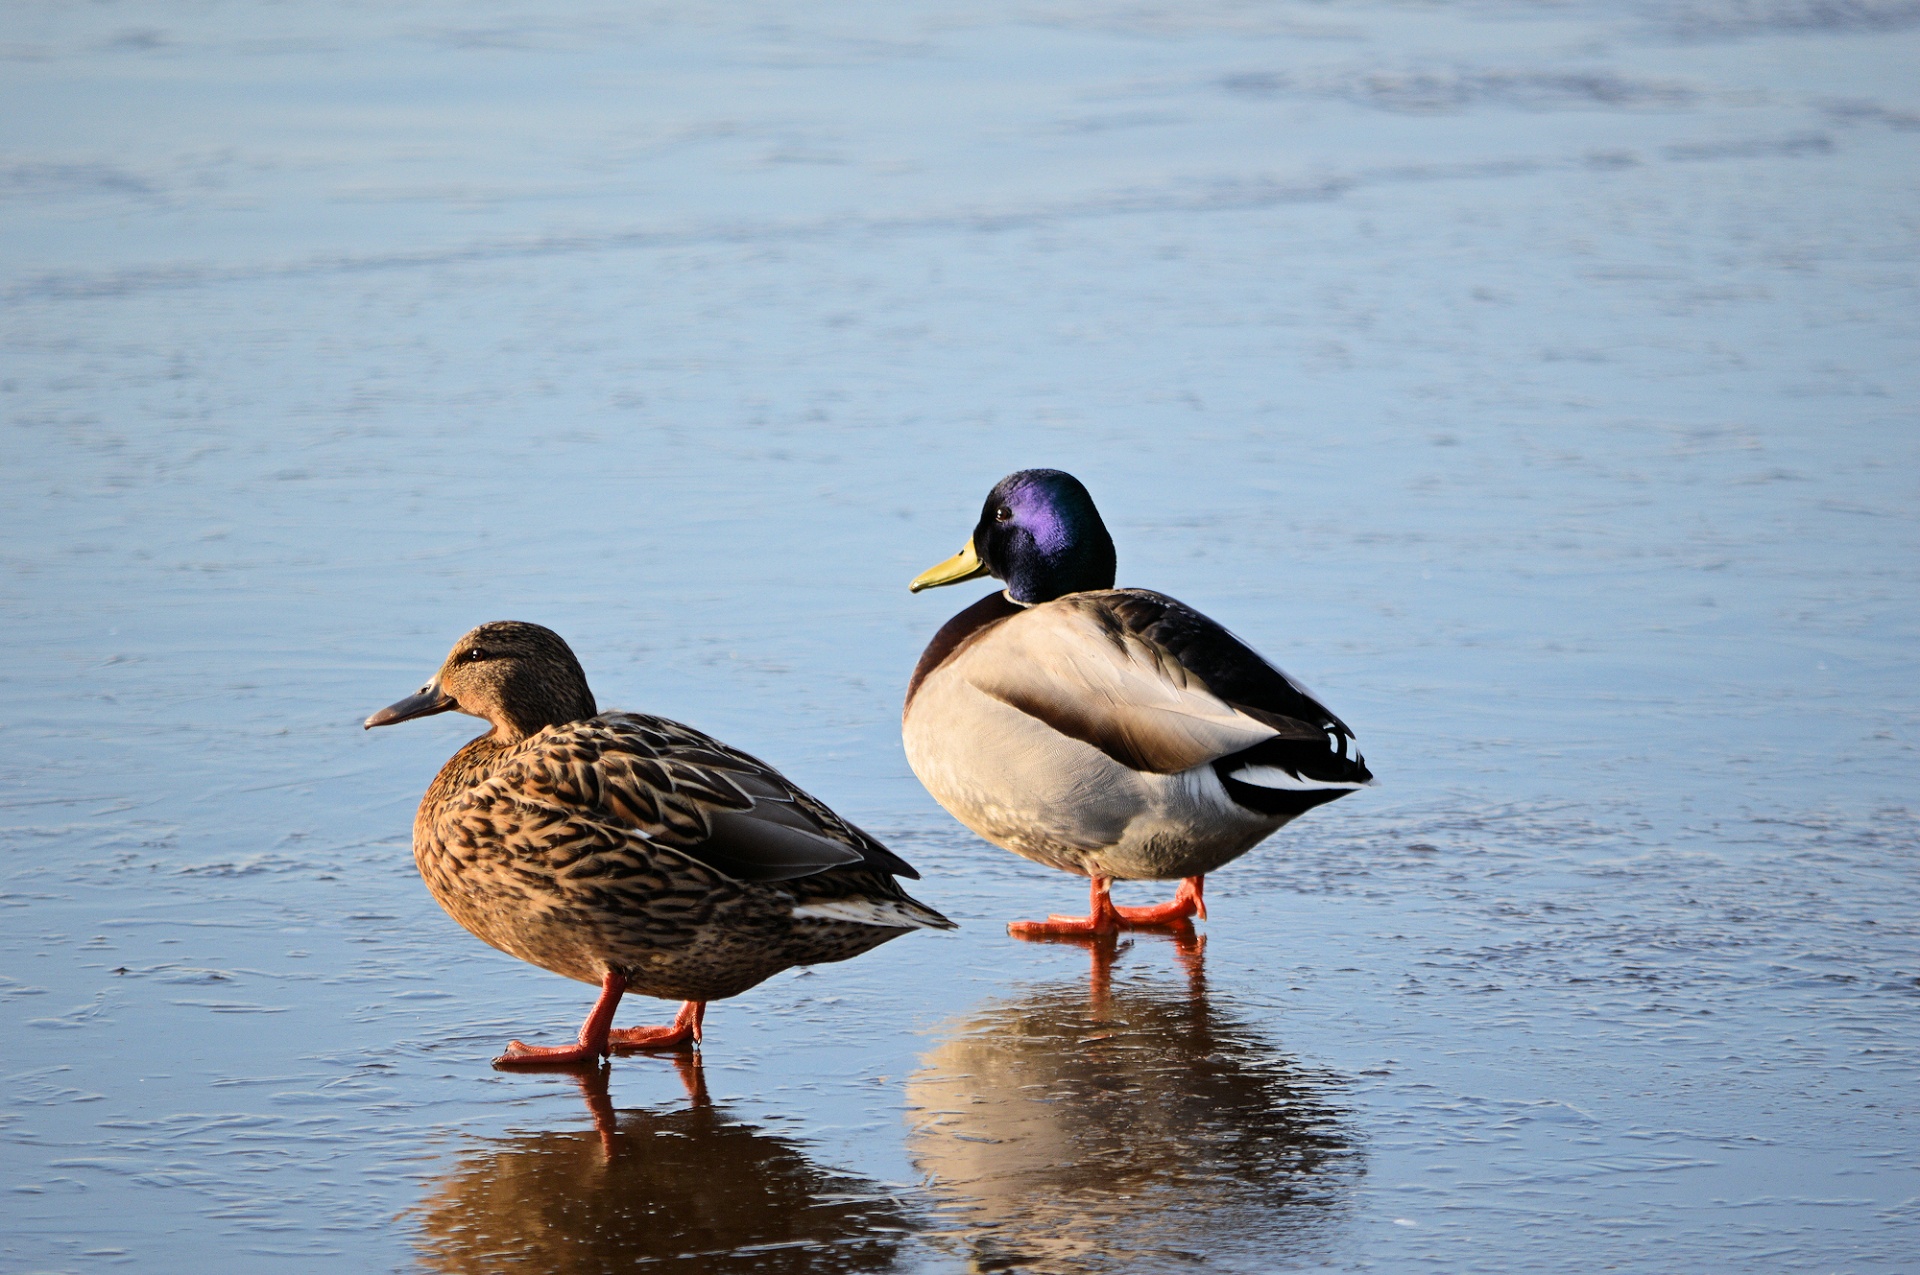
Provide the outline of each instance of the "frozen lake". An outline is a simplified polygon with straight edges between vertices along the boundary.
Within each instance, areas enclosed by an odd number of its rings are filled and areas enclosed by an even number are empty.
[[[9,1271],[1599,1270],[1912,1271],[1920,1232],[1920,16],[1913,0],[1230,4],[236,6],[120,2],[0,13],[0,626],[0,1035],[0,1266]],[[599,1081],[490,1071],[503,1042],[571,1037],[592,993],[483,947],[428,898],[407,849],[413,806],[473,722],[453,715],[364,735],[360,718],[419,686],[466,628],[499,617],[545,622],[574,643],[602,705],[673,715],[772,761],[922,869],[915,893],[962,923],[714,1005],[700,1077],[664,1058],[620,1058]],[[1355,728],[1381,785],[1309,815],[1210,880],[1204,947],[1145,934],[1110,952],[1009,940],[1003,922],[1080,905],[1081,885],[975,841],[923,792],[900,753],[899,699],[921,645],[979,586],[909,597],[906,580],[957,548],[996,477],[1035,464],[1078,473],[1115,530],[1123,583],[1164,589],[1212,614],[1314,688]]]

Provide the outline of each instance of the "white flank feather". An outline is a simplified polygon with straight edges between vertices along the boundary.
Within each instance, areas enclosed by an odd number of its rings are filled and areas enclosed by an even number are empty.
[[[832,920],[892,928],[942,928],[912,906],[892,900],[873,900],[865,898],[847,898],[796,906],[793,910],[794,917]]]
[[[1297,791],[1354,790],[1367,785],[1361,782],[1319,780],[1298,776],[1278,767],[1262,765],[1248,765],[1230,773],[1231,778],[1252,785],[1266,788]]]

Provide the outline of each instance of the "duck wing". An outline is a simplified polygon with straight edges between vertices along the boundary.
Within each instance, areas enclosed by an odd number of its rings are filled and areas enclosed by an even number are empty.
[[[552,812],[555,817],[619,828],[686,855],[735,880],[761,882],[792,880],[837,867],[861,865],[892,875],[917,878],[917,872],[873,838],[846,821],[763,762],[680,723],[639,714],[609,713],[582,721],[546,729],[530,738],[497,768],[485,786],[519,805]]]
[[[1266,788],[1323,793],[1313,805],[1365,784],[1371,778],[1357,752],[1348,753],[1353,732],[1305,689],[1213,620],[1171,598],[1148,590],[1126,589],[1070,594],[1010,620],[993,636],[993,658],[966,661],[966,676],[977,688],[1140,771],[1169,774],[1213,762],[1237,800],[1264,809],[1235,789]]]

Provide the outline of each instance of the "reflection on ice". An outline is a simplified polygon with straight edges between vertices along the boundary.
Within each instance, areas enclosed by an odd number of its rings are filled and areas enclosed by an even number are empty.
[[[822,1168],[796,1144],[730,1118],[708,1101],[696,1060],[682,1060],[692,1100],[684,1109],[614,1111],[608,1093],[606,1067],[580,1075],[596,1129],[522,1134],[501,1139],[466,1155],[418,1207],[420,1261],[427,1270],[469,1273],[514,1269],[561,1274],[644,1267],[649,1270],[695,1272],[753,1271],[757,1275],[890,1270],[911,1224],[900,1203],[872,1182]]]
[[[976,1268],[1137,1269],[1202,1256],[1231,1268],[1237,1255],[1264,1266],[1325,1251],[1362,1165],[1332,1094],[1337,1078],[1298,1065],[1208,995],[1198,945],[1188,930],[1180,939],[1188,986],[1135,976],[1113,983],[1108,973],[1115,946],[1095,947],[1092,984],[1056,982],[982,1011],[948,1029],[908,1084],[911,1155],[956,1223],[948,1233],[965,1244]]]

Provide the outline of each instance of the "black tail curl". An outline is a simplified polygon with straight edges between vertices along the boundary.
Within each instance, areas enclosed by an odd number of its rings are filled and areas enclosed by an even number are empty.
[[[1355,791],[1347,787],[1290,789],[1261,786],[1233,778],[1233,773],[1249,766],[1267,766],[1282,770],[1308,783],[1365,784],[1373,777],[1358,749],[1349,754],[1346,749],[1351,736],[1329,731],[1337,739],[1338,751],[1332,746],[1336,739],[1324,741],[1289,738],[1272,738],[1250,748],[1218,758],[1212,764],[1227,793],[1237,804],[1266,815],[1293,817]]]

